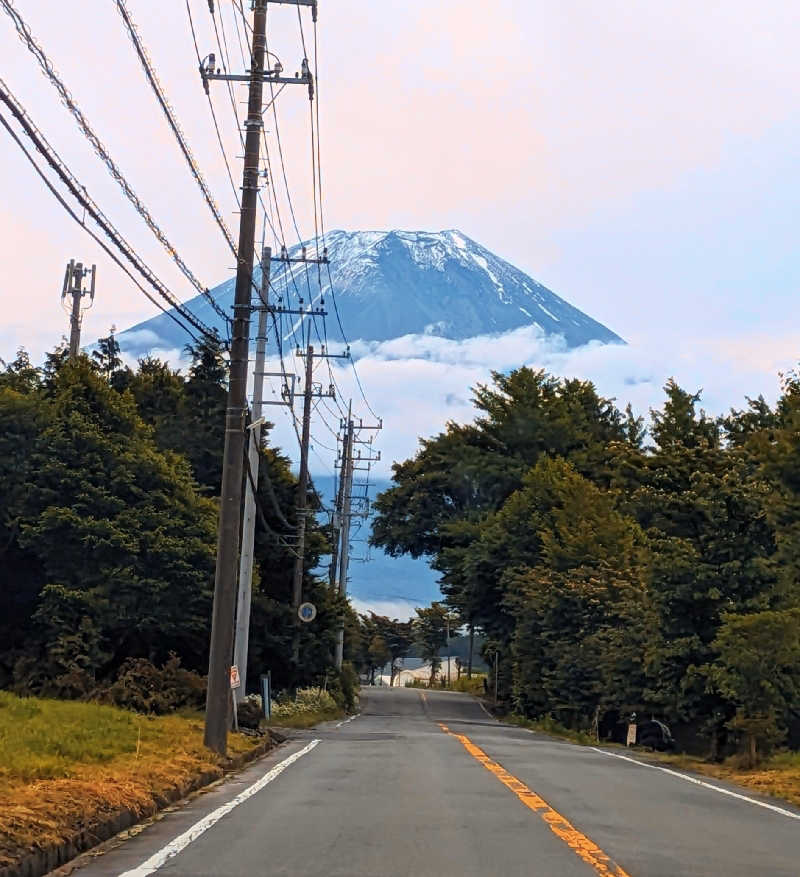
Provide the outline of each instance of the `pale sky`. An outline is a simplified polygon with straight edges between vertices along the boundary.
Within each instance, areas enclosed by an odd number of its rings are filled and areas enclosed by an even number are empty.
[[[800,70],[798,5],[784,0],[547,2],[508,0],[320,0],[320,95],[327,228],[459,228],[631,342],[630,351],[587,351],[567,357],[520,336],[519,361],[539,361],[595,379],[601,390],[646,409],[667,377],[675,373],[692,389],[703,387],[710,407],[721,410],[748,394],[775,396],[777,370],[791,367],[797,358],[800,264],[797,237]],[[196,274],[210,287],[230,276],[232,261],[146,84],[113,2],[14,0],[114,159]],[[113,323],[122,330],[155,310],[55,203],[2,131],[0,250],[3,261],[0,357],[9,358],[21,344],[37,359],[56,344],[68,324],[58,302],[64,265],[71,258],[98,262],[98,297],[85,319],[84,339],[94,339]],[[2,76],[85,186],[181,299],[194,294],[127,203],[18,39],[8,16],[0,12]],[[196,67],[184,3],[126,0],[205,175],[233,228],[238,221]],[[438,397],[421,406],[404,389],[423,379],[453,402],[453,416],[469,417],[466,381],[480,380],[498,360],[478,346],[444,349],[434,377],[409,343],[407,363],[365,362],[361,371],[374,403],[398,429],[386,438],[387,460],[411,454],[416,436],[439,428],[444,416]],[[298,220],[304,237],[312,233],[307,94],[290,88],[279,99],[281,132]],[[271,45],[291,73],[302,59],[296,9],[279,5],[270,12]],[[232,114],[221,84],[214,84],[214,101],[237,181],[242,171]],[[202,54],[215,49],[206,0],[191,0]],[[238,58],[230,0],[216,0],[224,11],[233,55]]]

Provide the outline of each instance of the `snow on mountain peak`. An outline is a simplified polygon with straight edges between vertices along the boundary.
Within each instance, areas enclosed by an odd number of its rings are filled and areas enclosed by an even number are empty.
[[[457,229],[434,232],[401,230],[379,231],[330,231],[325,238],[336,305],[349,340],[383,341],[409,334],[434,334],[454,340],[507,331],[536,324],[545,335],[561,335],[569,348],[596,341],[621,343],[618,336],[509,263],[500,258]],[[273,264],[271,287],[285,304],[311,300],[333,310],[328,271],[321,271],[321,291],[316,270],[301,264]],[[148,347],[182,347],[188,340],[168,317],[162,314],[119,335],[121,347],[133,353],[142,353],[142,339],[147,339]],[[218,305],[230,312],[235,286],[231,279],[211,291]],[[206,322],[215,326],[216,314],[200,296],[186,304]],[[317,253],[314,241],[305,243],[311,256]],[[300,255],[300,244],[290,249],[290,255]],[[334,341],[338,336],[338,326],[330,333]],[[287,338],[293,328],[285,322]]]

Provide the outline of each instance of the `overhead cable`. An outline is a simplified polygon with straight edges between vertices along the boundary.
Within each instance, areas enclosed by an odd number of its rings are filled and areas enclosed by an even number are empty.
[[[321,137],[319,115],[319,65],[318,30],[317,23],[315,20],[313,26],[314,34],[313,38],[314,46],[314,76],[316,96],[314,114],[316,125],[316,173],[319,192],[319,218],[323,252],[327,250],[326,241],[326,232],[323,207],[324,202],[323,193],[321,146]],[[334,284],[329,262],[326,259],[325,266],[328,280],[329,292],[339,330],[344,344],[349,347],[348,339],[344,329],[338,306]],[[369,412],[377,420],[381,420],[373,409],[368,400],[354,361],[351,357],[350,362],[359,392]]]
[[[228,228],[212,195],[172,108],[159,81],[148,53],[142,42],[135,24],[131,17],[124,0],[115,0],[116,5],[149,83],[196,181],[217,224],[221,230],[231,250],[236,254],[236,247],[232,233]]]
[[[43,72],[57,91],[64,105],[73,116],[82,132],[106,166],[109,172],[150,229],[189,281],[209,302],[212,308],[227,324],[230,318],[217,304],[206,287],[197,278],[189,268],[131,187],[103,144],[95,133],[43,50],[33,37],[29,28],[10,0],[0,0],[0,4],[12,19],[20,38],[34,56]]]
[[[85,224],[51,183],[36,162],[34,158],[2,115],[0,115],[0,122],[18,146],[47,187],[72,219],[86,231],[109,257],[126,273],[131,280],[152,303],[171,319],[197,343],[199,339],[176,317],[172,311],[165,308],[139,283],[130,271],[105,242],[89,228]]]
[[[117,248],[163,300],[176,310],[186,321],[203,334],[209,337],[215,335],[214,331],[203,323],[171,293],[137,254],[89,195],[86,189],[76,178],[50,144],[12,93],[4,81],[0,78],[0,99],[9,109],[22,127],[28,137],[71,193]]]

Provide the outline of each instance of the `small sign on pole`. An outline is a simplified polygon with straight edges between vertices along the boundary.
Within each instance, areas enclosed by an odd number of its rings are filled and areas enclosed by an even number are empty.
[[[239,673],[238,666],[234,665],[230,668],[230,689],[238,689],[241,685],[240,677]]]
[[[298,607],[298,616],[303,623],[308,623],[314,620],[317,614],[317,608],[311,603],[305,602]]]

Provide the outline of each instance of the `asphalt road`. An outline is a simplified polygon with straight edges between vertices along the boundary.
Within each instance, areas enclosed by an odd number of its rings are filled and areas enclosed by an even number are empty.
[[[377,688],[363,691],[361,715],[350,722],[301,733],[254,766],[80,868],[78,877],[143,877],[150,872],[178,877],[281,875],[408,877],[412,875],[579,877],[602,875],[638,877],[783,877],[800,875],[800,811],[714,781],[713,785],[749,798],[727,795],[687,779],[585,747],[579,747],[496,723],[469,697],[453,693]],[[197,823],[217,819],[220,809],[260,781],[263,786],[200,834]],[[178,837],[180,852],[163,861]],[[759,806],[757,800],[782,810]]]

